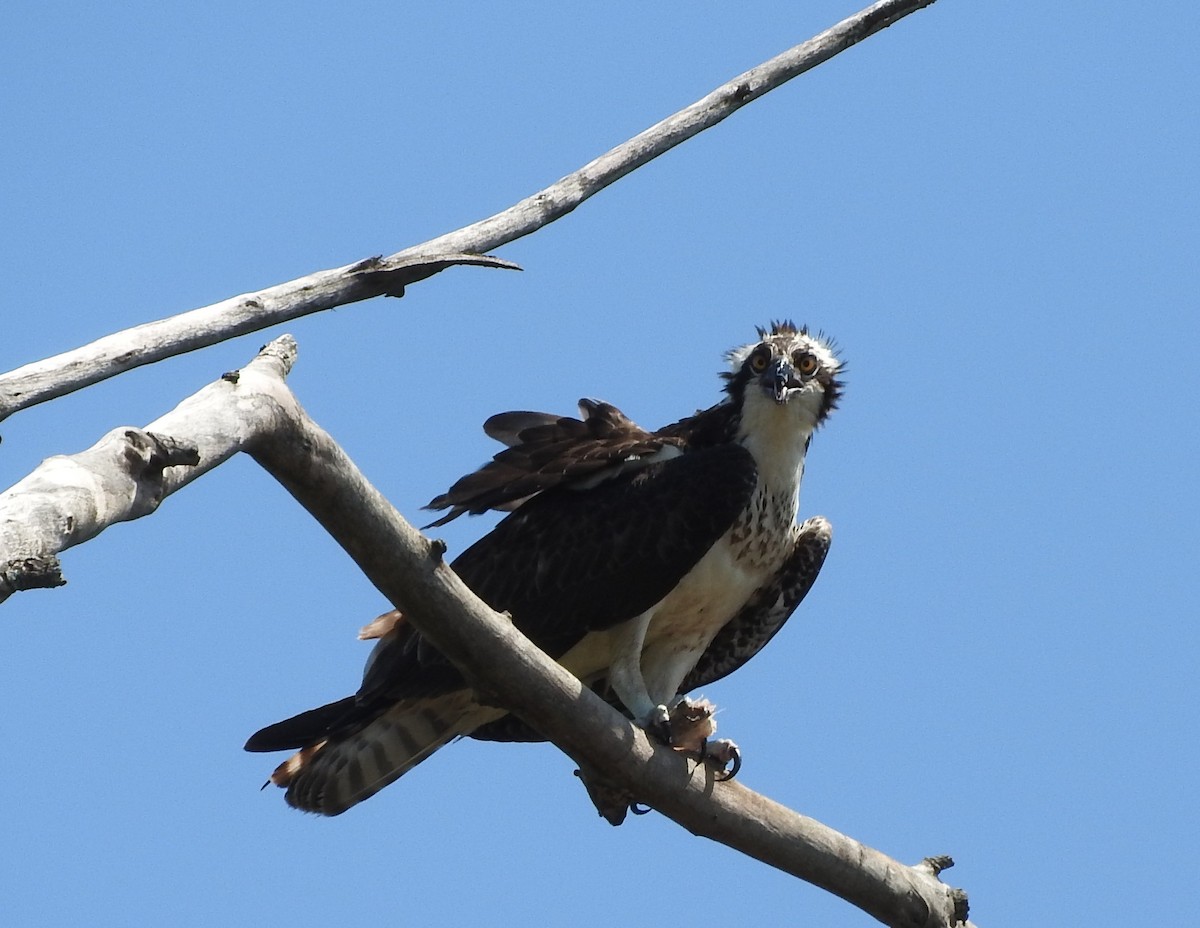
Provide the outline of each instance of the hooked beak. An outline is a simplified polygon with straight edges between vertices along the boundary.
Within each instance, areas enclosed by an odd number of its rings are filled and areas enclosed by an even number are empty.
[[[781,405],[786,402],[788,389],[802,386],[802,382],[796,377],[794,369],[790,361],[785,358],[776,358],[765,373],[765,380],[764,387],[773,398],[776,403]]]

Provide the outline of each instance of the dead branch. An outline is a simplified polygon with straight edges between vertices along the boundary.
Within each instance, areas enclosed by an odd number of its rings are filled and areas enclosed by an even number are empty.
[[[90,539],[109,526],[153,513],[164,498],[248,446],[256,437],[274,427],[280,392],[290,396],[283,382],[295,359],[296,344],[289,335],[271,342],[240,372],[228,373],[144,428],[122,427],[113,430],[84,452],[48,458],[34,471],[0,495],[0,602],[19,590],[63,584],[56,554]]]
[[[543,190],[489,218],[384,258],[376,257],[304,277],[110,335],[89,344],[0,375],[0,422],[18,410],[61,396],[129,370],[301,316],[385,294],[401,295],[405,286],[455,264],[516,267],[498,259],[481,257],[484,253],[526,235],[564,215],[616,180],[732,114],[743,106],[913,12],[931,4],[935,0],[881,0],[827,30],[723,84],[702,99],[662,121]]]

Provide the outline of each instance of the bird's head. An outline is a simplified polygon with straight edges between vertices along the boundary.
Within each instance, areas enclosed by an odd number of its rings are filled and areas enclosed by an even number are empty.
[[[798,327],[790,321],[774,322],[769,329],[758,328],[759,340],[732,350],[727,355],[732,370],[725,375],[728,381],[726,388],[732,400],[744,407],[771,404],[805,413],[814,427],[820,424],[837,405],[844,385],[838,376],[843,367],[834,352],[834,343],[819,333],[810,333],[806,327]]]

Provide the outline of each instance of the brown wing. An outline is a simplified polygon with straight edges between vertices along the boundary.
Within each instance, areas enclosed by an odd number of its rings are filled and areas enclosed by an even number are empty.
[[[540,492],[562,485],[590,486],[672,454],[685,443],[681,436],[659,436],[645,431],[611,404],[585,399],[579,403],[582,418],[557,417],[544,413],[519,411],[497,414],[483,425],[488,435],[509,446],[478,470],[461,478],[445,493],[436,497],[424,508],[432,510],[450,509],[449,513],[425,527],[440,526],[467,512],[478,514],[490,509],[512,510]]]

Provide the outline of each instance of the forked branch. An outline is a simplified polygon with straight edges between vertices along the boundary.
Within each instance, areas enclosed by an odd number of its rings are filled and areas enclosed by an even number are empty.
[[[483,697],[520,715],[588,771],[600,771],[616,788],[685,827],[838,894],[888,925],[922,928],[953,925],[966,920],[966,897],[937,880],[948,859],[935,857],[909,867],[734,783],[718,782],[711,769],[658,745],[525,639],[509,622],[476,598],[441,560],[441,548],[423,537],[372,487],[337,445],[309,419],[283,382],[296,352],[287,336],[273,342],[245,368],[218,380],[145,428],[118,428],[80,455],[52,458],[0,497],[0,601],[17,590],[60,583],[57,553],[98,535],[106,526],[152,513],[164,498],[241,450],[248,452],[286,487],[343,546],[382,593],[459,666]],[[0,376],[0,421],[13,412],[136,367],[317,311],[383,294],[401,295],[404,287],[455,263],[512,266],[481,254],[550,223],[616,180],[765,93],[934,0],[882,0],[814,38],[735,78],[706,97],[500,214],[385,258],[371,258],[112,335],[81,348]]]

